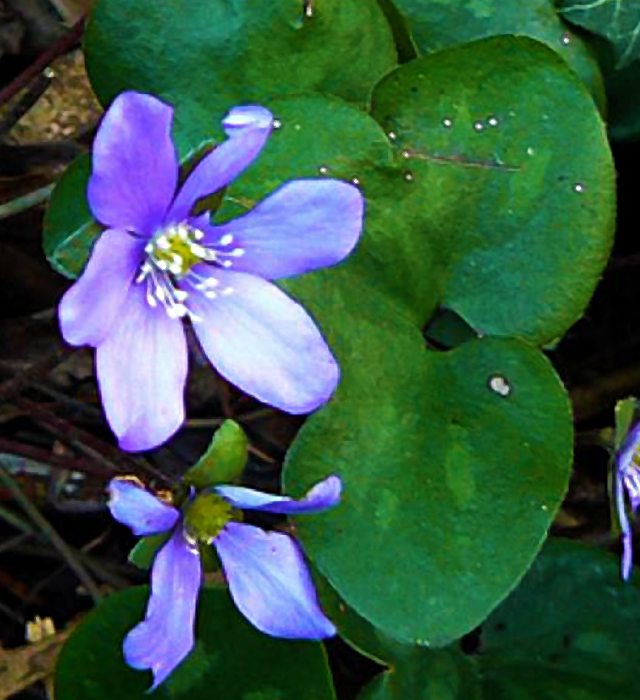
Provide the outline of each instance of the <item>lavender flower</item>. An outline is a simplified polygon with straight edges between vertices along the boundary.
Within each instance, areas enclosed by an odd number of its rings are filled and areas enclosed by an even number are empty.
[[[209,493],[203,493],[187,504],[184,515],[176,508],[163,502],[130,480],[115,479],[110,482],[110,510],[115,519],[131,528],[135,535],[149,535],[172,531],[172,536],[156,555],[151,574],[151,593],[145,619],[129,632],[124,642],[124,655],[127,663],[135,669],[150,669],[155,677],[152,689],[157,687],[189,653],[194,645],[194,624],[197,600],[202,578],[198,542],[212,543],[218,552],[233,600],[244,616],[262,632],[277,637],[319,640],[336,634],[336,626],[322,613],[300,546],[289,535],[278,532],[266,532],[257,527],[234,521],[234,508],[294,515],[320,512],[339,504],[342,485],[338,476],[331,476],[313,487],[301,501],[236,486],[218,486]]]
[[[123,450],[144,450],[159,445],[174,433],[184,421],[184,388],[187,371],[187,349],[182,320],[189,319],[206,356],[223,376],[257,399],[294,414],[312,411],[328,399],[339,381],[339,368],[316,325],[305,310],[268,280],[290,277],[340,262],[351,252],[361,235],[364,201],[357,187],[332,179],[297,180],[285,184],[243,216],[222,225],[210,224],[208,213],[196,215],[192,211],[199,200],[225,187],[257,158],[271,132],[274,123],[270,111],[258,106],[232,108],[223,123],[228,139],[204,158],[177,191],[178,161],[170,135],[173,108],[151,96],[128,91],[117,97],[106,113],[95,138],[88,201],[95,218],[108,227],[98,239],[83,274],[63,297],[59,311],[61,330],[67,343],[96,347],[97,376],[107,418]]]
[[[617,508],[622,536],[623,552],[621,566],[621,573],[623,580],[628,580],[631,572],[633,552],[632,543],[632,531],[626,511],[626,504],[625,491],[630,503],[632,512],[636,513],[640,505],[640,422],[627,435],[617,455],[616,481],[615,479]]]

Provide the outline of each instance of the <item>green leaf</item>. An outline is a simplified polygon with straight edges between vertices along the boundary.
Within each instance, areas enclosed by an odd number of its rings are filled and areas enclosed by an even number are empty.
[[[312,561],[350,607],[386,634],[402,642],[443,645],[474,628],[516,584],[536,554],[566,489],[572,454],[570,410],[566,394],[545,357],[521,341],[487,338],[472,341],[449,353],[424,352],[420,336],[403,318],[386,314],[382,305],[351,288],[351,294],[328,290],[324,305],[317,312],[330,330],[329,339],[342,365],[342,382],[333,401],[307,421],[290,450],[285,467],[286,491],[295,494],[332,472],[344,479],[344,502],[332,512],[297,520],[298,533]]]
[[[640,638],[637,633],[640,613],[640,590],[637,583],[625,584],[620,581],[618,558],[608,553],[561,541],[550,541],[517,589],[494,613],[483,626],[482,654],[479,658],[486,698],[494,700],[628,700],[637,694],[637,663],[640,656]]]
[[[407,25],[421,53],[426,54],[488,37],[510,34],[532,38],[543,43],[556,52],[571,66],[593,96],[602,112],[606,111],[606,99],[600,70],[590,48],[576,32],[558,16],[554,0],[465,0],[393,0],[404,16]]]
[[[43,227],[43,244],[45,253],[51,265],[56,271],[69,278],[76,278],[82,270],[92,246],[103,229],[92,217],[86,198],[86,190],[91,171],[91,158],[87,155],[81,155],[66,170],[61,178],[56,184],[46,211]]]
[[[77,700],[84,697],[93,700],[140,700],[166,697],[210,700],[217,697],[232,700],[297,700],[308,697],[316,700],[335,700],[323,647],[318,642],[303,642],[275,639],[259,633],[239,613],[224,589],[203,588],[199,599],[196,648],[160,688],[149,695],[146,691],[152,683],[151,673],[134,670],[125,665],[121,649],[125,634],[143,618],[148,594],[148,587],[136,587],[112,595],[86,617],[64,645],[56,667],[55,690],[57,700]]]
[[[640,59],[640,5],[636,2],[623,2],[619,0],[596,0],[592,2],[577,2],[573,0],[555,0],[560,14],[571,23],[607,40],[613,50],[614,68],[618,70],[626,67],[634,61]]]
[[[405,64],[385,77],[373,93],[372,114],[395,139],[401,160],[412,177],[413,196],[401,199],[395,219],[417,217],[413,235],[433,250],[443,267],[441,304],[454,311],[479,333],[521,336],[541,345],[562,335],[581,315],[605,267],[612,241],[615,206],[613,164],[603,124],[586,91],[561,59],[543,45],[525,38],[500,37],[452,49]]]
[[[137,567],[145,570],[150,568],[157,552],[168,540],[171,536],[172,532],[167,532],[144,537],[140,539],[129,553],[128,560]]]
[[[376,81],[397,62],[391,29],[375,0],[315,0],[310,4],[313,16],[307,16],[302,0],[246,0],[240,4],[219,0],[199,0],[186,10],[171,0],[153,0],[141,13],[139,0],[101,0],[95,9],[86,31],[84,43],[88,70],[92,85],[101,102],[106,105],[120,92],[129,89],[152,93],[175,105],[178,142],[181,151],[198,142],[229,108],[237,104],[260,103],[270,96],[315,91],[336,95],[359,104],[365,104]]]
[[[611,107],[608,119],[610,136],[614,140],[622,141],[627,140],[637,140],[640,136],[640,92],[637,88],[640,81],[640,61],[636,61],[626,68],[607,75],[607,86]]]
[[[248,454],[248,439],[241,426],[232,420],[226,420],[215,433],[213,438],[207,450],[194,466],[189,469],[184,476],[184,482],[186,486],[193,485],[198,491],[222,483],[231,483],[241,475],[246,465]]]
[[[430,650],[412,648],[402,659],[398,665],[381,674],[372,681],[358,697],[358,700],[443,700],[481,700],[482,696],[479,677],[473,661],[459,651],[450,649]]]
[[[366,200],[365,232],[355,252],[340,267],[306,276],[333,285],[338,274],[376,288],[376,292],[397,300],[403,307],[401,313],[414,315],[416,325],[421,326],[434,310],[441,284],[434,266],[434,256],[422,237],[417,234],[424,211],[403,207],[404,198],[409,195],[410,186],[403,178],[403,169],[393,167],[391,145],[379,125],[367,115],[339,100],[315,96],[276,99],[268,105],[283,125],[272,136],[259,158],[245,174],[227,189],[223,205],[215,219],[220,222],[244,213],[282,184],[291,179],[326,176],[359,183]],[[309,298],[312,311],[317,303],[322,305],[326,289],[320,281],[317,293]],[[284,281],[283,286],[293,291],[298,282]]]

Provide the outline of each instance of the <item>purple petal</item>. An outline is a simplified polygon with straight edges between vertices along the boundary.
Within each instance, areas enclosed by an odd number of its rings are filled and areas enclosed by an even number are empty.
[[[621,537],[623,550],[621,564],[621,576],[624,581],[628,580],[631,572],[633,551],[632,546],[632,530],[626,512],[626,505],[624,495],[624,491],[623,478],[619,470],[616,474],[615,484],[616,490],[616,500],[619,522],[621,530]]]
[[[144,242],[121,230],[115,229],[105,230],[95,244],[88,262],[81,276],[64,295],[59,305],[59,318],[62,335],[70,345],[91,345],[95,347],[106,337],[121,308],[141,260]]]
[[[132,284],[118,320],[113,324],[110,334],[97,350],[97,374],[105,413],[122,449],[133,451],[150,449],[167,440],[180,426],[184,419],[184,388],[187,372],[187,351],[183,328],[179,320],[169,318],[161,304],[153,308],[147,304],[144,284]]]
[[[635,452],[640,448],[640,422],[638,422],[627,434],[618,452],[617,459],[618,468],[624,471],[631,465]]]
[[[107,111],[97,132],[93,147],[93,168],[88,187],[88,199],[92,213],[102,223],[108,226],[130,230],[149,237],[161,223],[174,195],[177,183],[178,167],[176,153],[171,139],[172,107],[149,95],[133,92],[124,92],[115,99]]]
[[[302,553],[296,542],[287,535],[275,532],[265,532],[259,528],[244,524],[231,522],[223,529],[214,542],[221,560],[228,582],[230,593],[242,614],[259,630],[269,635],[279,637],[317,640],[333,636],[337,631],[334,625],[323,613],[318,602],[317,595]]]
[[[337,476],[331,476],[317,484],[309,491],[303,499],[297,500],[287,497],[274,495],[248,488],[230,485],[223,485],[215,488],[216,492],[234,507],[241,509],[255,510],[288,515],[318,513],[335,506],[339,503],[342,489],[341,479]]]
[[[168,222],[180,222],[186,219],[197,200],[214,193],[227,185],[249,166],[261,151],[272,130],[273,116],[267,109],[259,106],[246,106],[233,108],[223,120],[223,126],[228,139],[217,147],[198,164],[179,191],[167,217]]]
[[[203,293],[192,293],[189,299],[190,308],[202,319],[192,326],[206,354],[221,375],[247,393],[266,403],[293,414],[310,412],[329,399],[339,381],[339,368],[329,348],[313,320],[303,308],[271,283],[244,273],[231,273],[216,269],[214,274],[205,269],[203,275],[209,274],[218,280],[220,293],[213,299],[206,298]]]
[[[340,262],[353,250],[362,232],[364,209],[364,199],[359,189],[340,180],[301,180],[287,183],[245,215],[220,226],[208,229],[204,244],[224,249],[221,243],[244,250],[242,257],[234,261],[234,270],[248,272],[267,279],[279,279],[334,265]]]
[[[151,575],[151,593],[145,619],[130,631],[124,642],[123,648],[126,663],[139,670],[150,669],[154,676],[153,691],[182,662],[194,646],[194,627],[197,599],[202,577],[201,563],[197,548],[190,546],[179,527],[169,541],[158,553],[154,562]]]
[[[119,522],[128,526],[136,536],[145,536],[166,532],[174,526],[179,516],[178,509],[161,501],[145,489],[128,480],[116,478],[111,481],[108,488],[110,496],[109,507],[112,517]]]

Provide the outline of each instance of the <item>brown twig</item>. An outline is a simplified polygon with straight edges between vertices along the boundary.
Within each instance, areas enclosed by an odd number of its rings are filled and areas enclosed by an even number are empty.
[[[53,79],[53,74],[50,70],[39,74],[27,88],[25,92],[15,104],[11,106],[7,114],[0,118],[0,135],[11,130],[14,125],[27,113],[46,91]]]
[[[5,104],[24,88],[54,60],[64,54],[80,41],[84,28],[86,17],[84,16],[78,20],[68,32],[66,32],[58,39],[45,51],[26,69],[9,84],[4,89],[0,90],[0,107]]]
[[[88,473],[106,479],[112,478],[116,472],[115,468],[107,470],[93,463],[89,460],[57,454],[52,451],[4,438],[0,437],[0,453],[10,454],[29,459],[70,471],[74,471]]]
[[[61,344],[53,352],[27,369],[8,380],[0,384],[0,402],[4,401],[18,393],[27,383],[35,378],[46,374],[56,367],[66,355],[74,350],[69,347]]]
[[[120,451],[116,447],[104,442],[90,433],[59,417],[41,405],[22,397],[16,397],[12,402],[35,419],[40,425],[57,436],[72,447],[97,460],[114,470],[123,473],[138,473],[143,470],[150,476],[165,484],[172,484],[172,479],[147,463],[142,459],[136,459]]]

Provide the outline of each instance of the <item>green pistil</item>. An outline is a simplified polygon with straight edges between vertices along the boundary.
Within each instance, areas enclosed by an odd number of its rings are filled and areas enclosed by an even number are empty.
[[[240,514],[218,495],[210,493],[198,495],[188,507],[185,516],[185,524],[188,532],[200,542],[211,543],[231,520],[237,520],[241,518]]]

